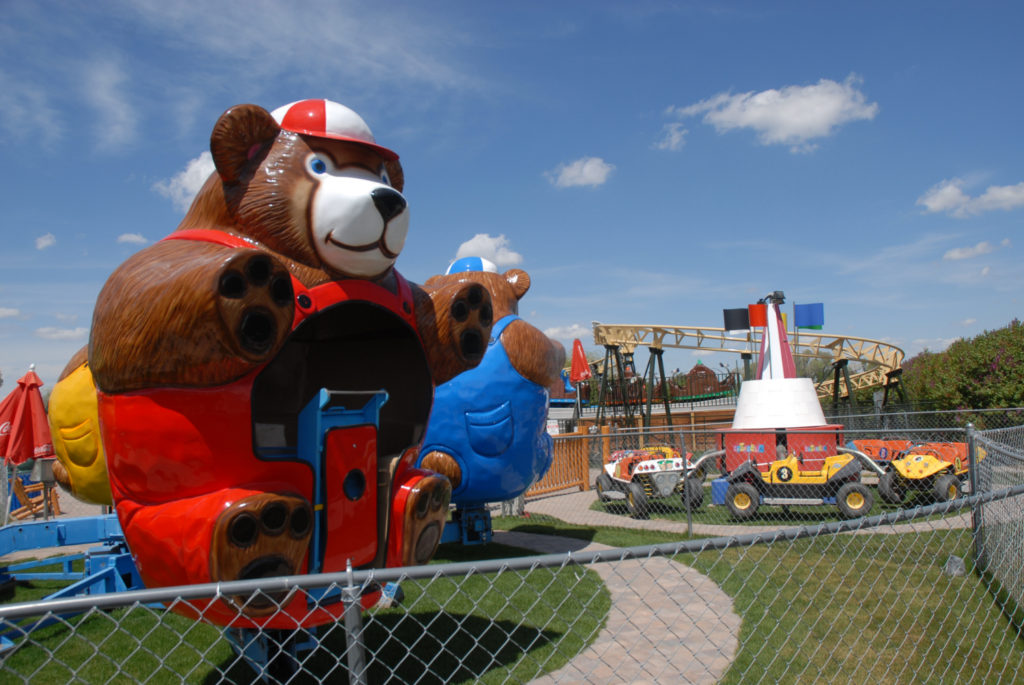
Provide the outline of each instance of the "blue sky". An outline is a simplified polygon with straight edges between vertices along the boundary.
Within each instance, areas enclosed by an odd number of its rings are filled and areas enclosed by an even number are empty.
[[[72,353],[87,342],[93,303],[108,274],[129,255],[174,230],[207,165],[209,133],[218,116],[231,105],[252,102],[270,109],[298,99],[326,96],[360,112],[380,142],[401,154],[411,212],[410,233],[397,268],[420,283],[468,250],[529,271],[534,285],[521,304],[522,316],[569,345],[576,336],[592,349],[591,322],[721,327],[722,309],[742,306],[778,289],[792,302],[825,302],[825,332],[891,341],[910,355],[1005,325],[1022,311],[1021,224],[1024,212],[1023,6],[1018,3],[956,2],[320,2],[7,2],[0,15],[0,192],[5,210],[0,221],[0,363],[5,395],[32,362],[49,388]],[[684,368],[712,355],[678,350],[667,363]]]

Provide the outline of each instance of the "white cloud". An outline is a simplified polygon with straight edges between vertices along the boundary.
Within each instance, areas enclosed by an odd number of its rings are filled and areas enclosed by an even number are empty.
[[[187,4],[162,0],[136,0],[125,7],[128,16],[141,22],[167,45],[207,64],[200,72],[226,69],[237,85],[241,80],[250,85],[266,80],[287,78],[291,83],[307,86],[353,82],[384,84],[415,82],[440,87],[464,89],[481,87],[480,79],[461,67],[461,61],[449,55],[461,45],[477,43],[479,37],[438,19],[437,14],[413,4],[392,7],[387,2],[363,6],[358,3],[317,0],[297,6],[271,2],[247,3],[220,3],[216,12],[197,12]],[[297,50],[295,46],[314,46],[319,55],[331,55],[331,59],[310,60],[306,50]]]
[[[675,151],[682,149],[685,145],[685,136],[689,133],[682,123],[674,122],[663,125],[662,138],[654,144],[655,149]]]
[[[844,260],[837,268],[841,274],[855,274],[859,273],[869,275],[874,278],[880,274],[896,272],[905,272],[907,267],[907,255],[916,255],[933,253],[936,248],[950,240],[950,236],[932,233],[928,233],[911,242],[890,245],[874,246],[869,253],[860,258],[852,257]]]
[[[957,248],[952,249],[946,252],[943,257],[944,260],[958,260],[971,258],[993,252],[995,249],[988,241],[982,241],[973,246]]]
[[[553,170],[545,173],[550,182],[560,188],[579,186],[598,186],[604,184],[615,167],[598,157],[585,157],[567,164],[561,164]]]
[[[990,271],[991,270],[989,266],[985,266],[981,269],[980,274],[982,277],[986,277],[989,275]]]
[[[6,308],[0,307],[0,318],[8,318],[20,316],[20,310],[15,308]]]
[[[593,329],[579,324],[574,324],[567,326],[552,327],[544,330],[545,335],[556,340],[570,342],[576,339],[586,342],[593,339]]]
[[[51,148],[63,135],[63,128],[59,123],[59,116],[52,106],[45,89],[37,84],[20,81],[0,70],[0,109],[4,114],[0,121],[0,125],[13,138],[41,143],[44,148]]]
[[[84,98],[96,111],[98,116],[95,128],[95,145],[100,149],[116,151],[127,143],[134,141],[137,133],[137,116],[134,109],[129,103],[124,92],[127,76],[121,66],[113,61],[100,60],[86,64],[82,82]]]
[[[89,329],[85,327],[78,327],[71,329],[64,329],[53,327],[44,327],[36,329],[35,333],[36,337],[51,340],[56,340],[71,341],[84,340],[88,335]]]
[[[172,200],[175,208],[183,212],[187,211],[197,193],[215,168],[211,152],[203,151],[199,156],[189,161],[184,169],[169,180],[156,182],[153,187],[158,193]]]
[[[1024,207],[1024,182],[1011,186],[991,186],[979,197],[971,202],[971,211],[975,213],[996,210],[1009,210]]]
[[[990,186],[979,197],[972,197],[964,191],[965,181],[959,178],[952,178],[940,182],[928,190],[917,200],[916,204],[925,208],[925,213],[934,213],[943,212],[959,218],[996,210],[1009,210],[1024,207],[1024,182],[1010,186]]]
[[[931,188],[918,198],[916,204],[925,207],[926,213],[943,212],[955,212],[960,211],[968,204],[970,199],[963,191],[961,187],[962,183],[959,179],[943,180]]]
[[[41,236],[36,239],[36,250],[43,250],[52,246],[57,242],[56,238],[53,233],[48,233]]]
[[[956,341],[962,339],[958,338],[919,338],[912,341],[915,346],[922,350],[926,349],[931,352],[939,352],[943,351]]]
[[[488,234],[476,234],[474,237],[462,243],[457,250],[456,259],[467,257],[480,257],[490,260],[497,266],[503,268],[517,265],[522,262],[522,255],[512,250],[508,238],[503,234],[495,237]]]
[[[126,233],[118,236],[116,240],[117,243],[122,243],[143,245],[148,244],[148,240],[140,234],[136,233]]]
[[[843,83],[821,78],[817,84],[806,86],[792,85],[777,89],[737,94],[723,92],[684,108],[671,108],[671,113],[681,117],[693,116],[704,113],[703,121],[714,126],[719,133],[746,128],[757,132],[759,141],[764,145],[779,144],[789,145],[794,152],[812,151],[816,146],[809,141],[831,135],[839,126],[852,121],[873,119],[879,111],[878,103],[867,103],[867,98],[857,87],[862,80],[851,74]]]

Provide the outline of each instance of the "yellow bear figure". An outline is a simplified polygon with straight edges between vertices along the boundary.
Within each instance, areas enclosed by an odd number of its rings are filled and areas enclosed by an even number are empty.
[[[53,468],[57,482],[79,500],[89,503],[111,506],[112,500],[104,451],[99,429],[98,404],[95,384],[83,349],[69,363],[54,387],[49,400],[48,414],[54,448],[57,458]]]

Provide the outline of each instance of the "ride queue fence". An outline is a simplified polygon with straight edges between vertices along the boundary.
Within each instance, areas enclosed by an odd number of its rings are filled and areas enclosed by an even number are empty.
[[[492,544],[466,547],[443,545],[431,566],[171,588],[0,606],[0,629],[11,645],[0,653],[0,679],[4,682],[352,682],[356,683],[909,682],[1019,682],[1024,676],[1024,582],[1024,427],[985,430],[937,425],[914,428],[914,440],[966,441],[971,465],[962,497],[935,503],[923,491],[896,506],[876,498],[866,516],[847,520],[834,505],[760,506],[759,516],[739,523],[710,496],[714,473],[704,480],[701,506],[684,508],[678,495],[637,518],[616,497],[602,503],[593,489],[568,488],[560,493],[526,498],[526,517],[499,517]],[[251,629],[240,623],[224,629],[180,614],[202,617],[210,604],[283,603],[299,595],[315,607],[319,596],[333,597],[347,608],[339,621],[313,629]],[[683,445],[712,437],[671,432],[565,436],[590,455],[592,475],[607,452],[633,448],[636,442]],[[385,583],[397,583],[405,599],[359,611],[358,596]],[[884,429],[862,428],[845,436],[891,437]],[[23,591],[46,592],[35,582]]]

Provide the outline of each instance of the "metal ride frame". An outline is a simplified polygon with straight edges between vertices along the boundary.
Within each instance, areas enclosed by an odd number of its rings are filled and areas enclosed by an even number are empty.
[[[47,601],[83,595],[95,595],[124,592],[143,588],[141,580],[125,543],[123,535],[115,513],[97,516],[41,521],[8,525],[0,528],[0,557],[14,552],[91,544],[96,546],[83,553],[79,552],[38,560],[25,561],[0,567],[0,575],[6,582],[44,580],[73,581],[70,585],[48,596]],[[19,631],[6,631],[0,634],[0,653],[16,646],[12,638],[58,621],[63,616],[52,616]],[[59,565],[60,570],[40,570]],[[76,562],[81,562],[81,570],[75,570]]]
[[[843,397],[849,398],[858,389],[880,386],[885,390],[883,405],[888,402],[890,390],[894,390],[905,400],[900,378],[905,354],[901,348],[881,341],[851,336],[817,333],[802,333],[798,330],[791,336],[790,345],[794,357],[829,359],[834,369],[833,379],[817,384],[817,395],[822,398],[832,397],[834,405]],[[655,365],[665,388],[665,378],[662,354],[665,348],[693,349],[740,354],[747,360],[761,345],[763,330],[757,329],[749,330],[745,336],[732,336],[725,328],[709,327],[608,324],[593,322],[594,343],[606,347],[604,367],[618,373],[618,378],[624,380],[627,366],[635,372],[633,355],[638,345],[650,348],[651,358],[644,375],[653,389],[655,382]],[[604,394],[610,376],[603,374],[599,397],[598,424],[601,420]],[[847,367],[850,360],[869,365],[867,370],[851,375]],[[622,386],[623,402],[627,418],[632,418],[634,409],[628,399],[626,388]],[[642,406],[636,410],[649,422],[652,399],[648,395],[645,415]],[[663,398],[667,419],[671,422],[667,395]],[[841,381],[846,391],[841,393]]]

